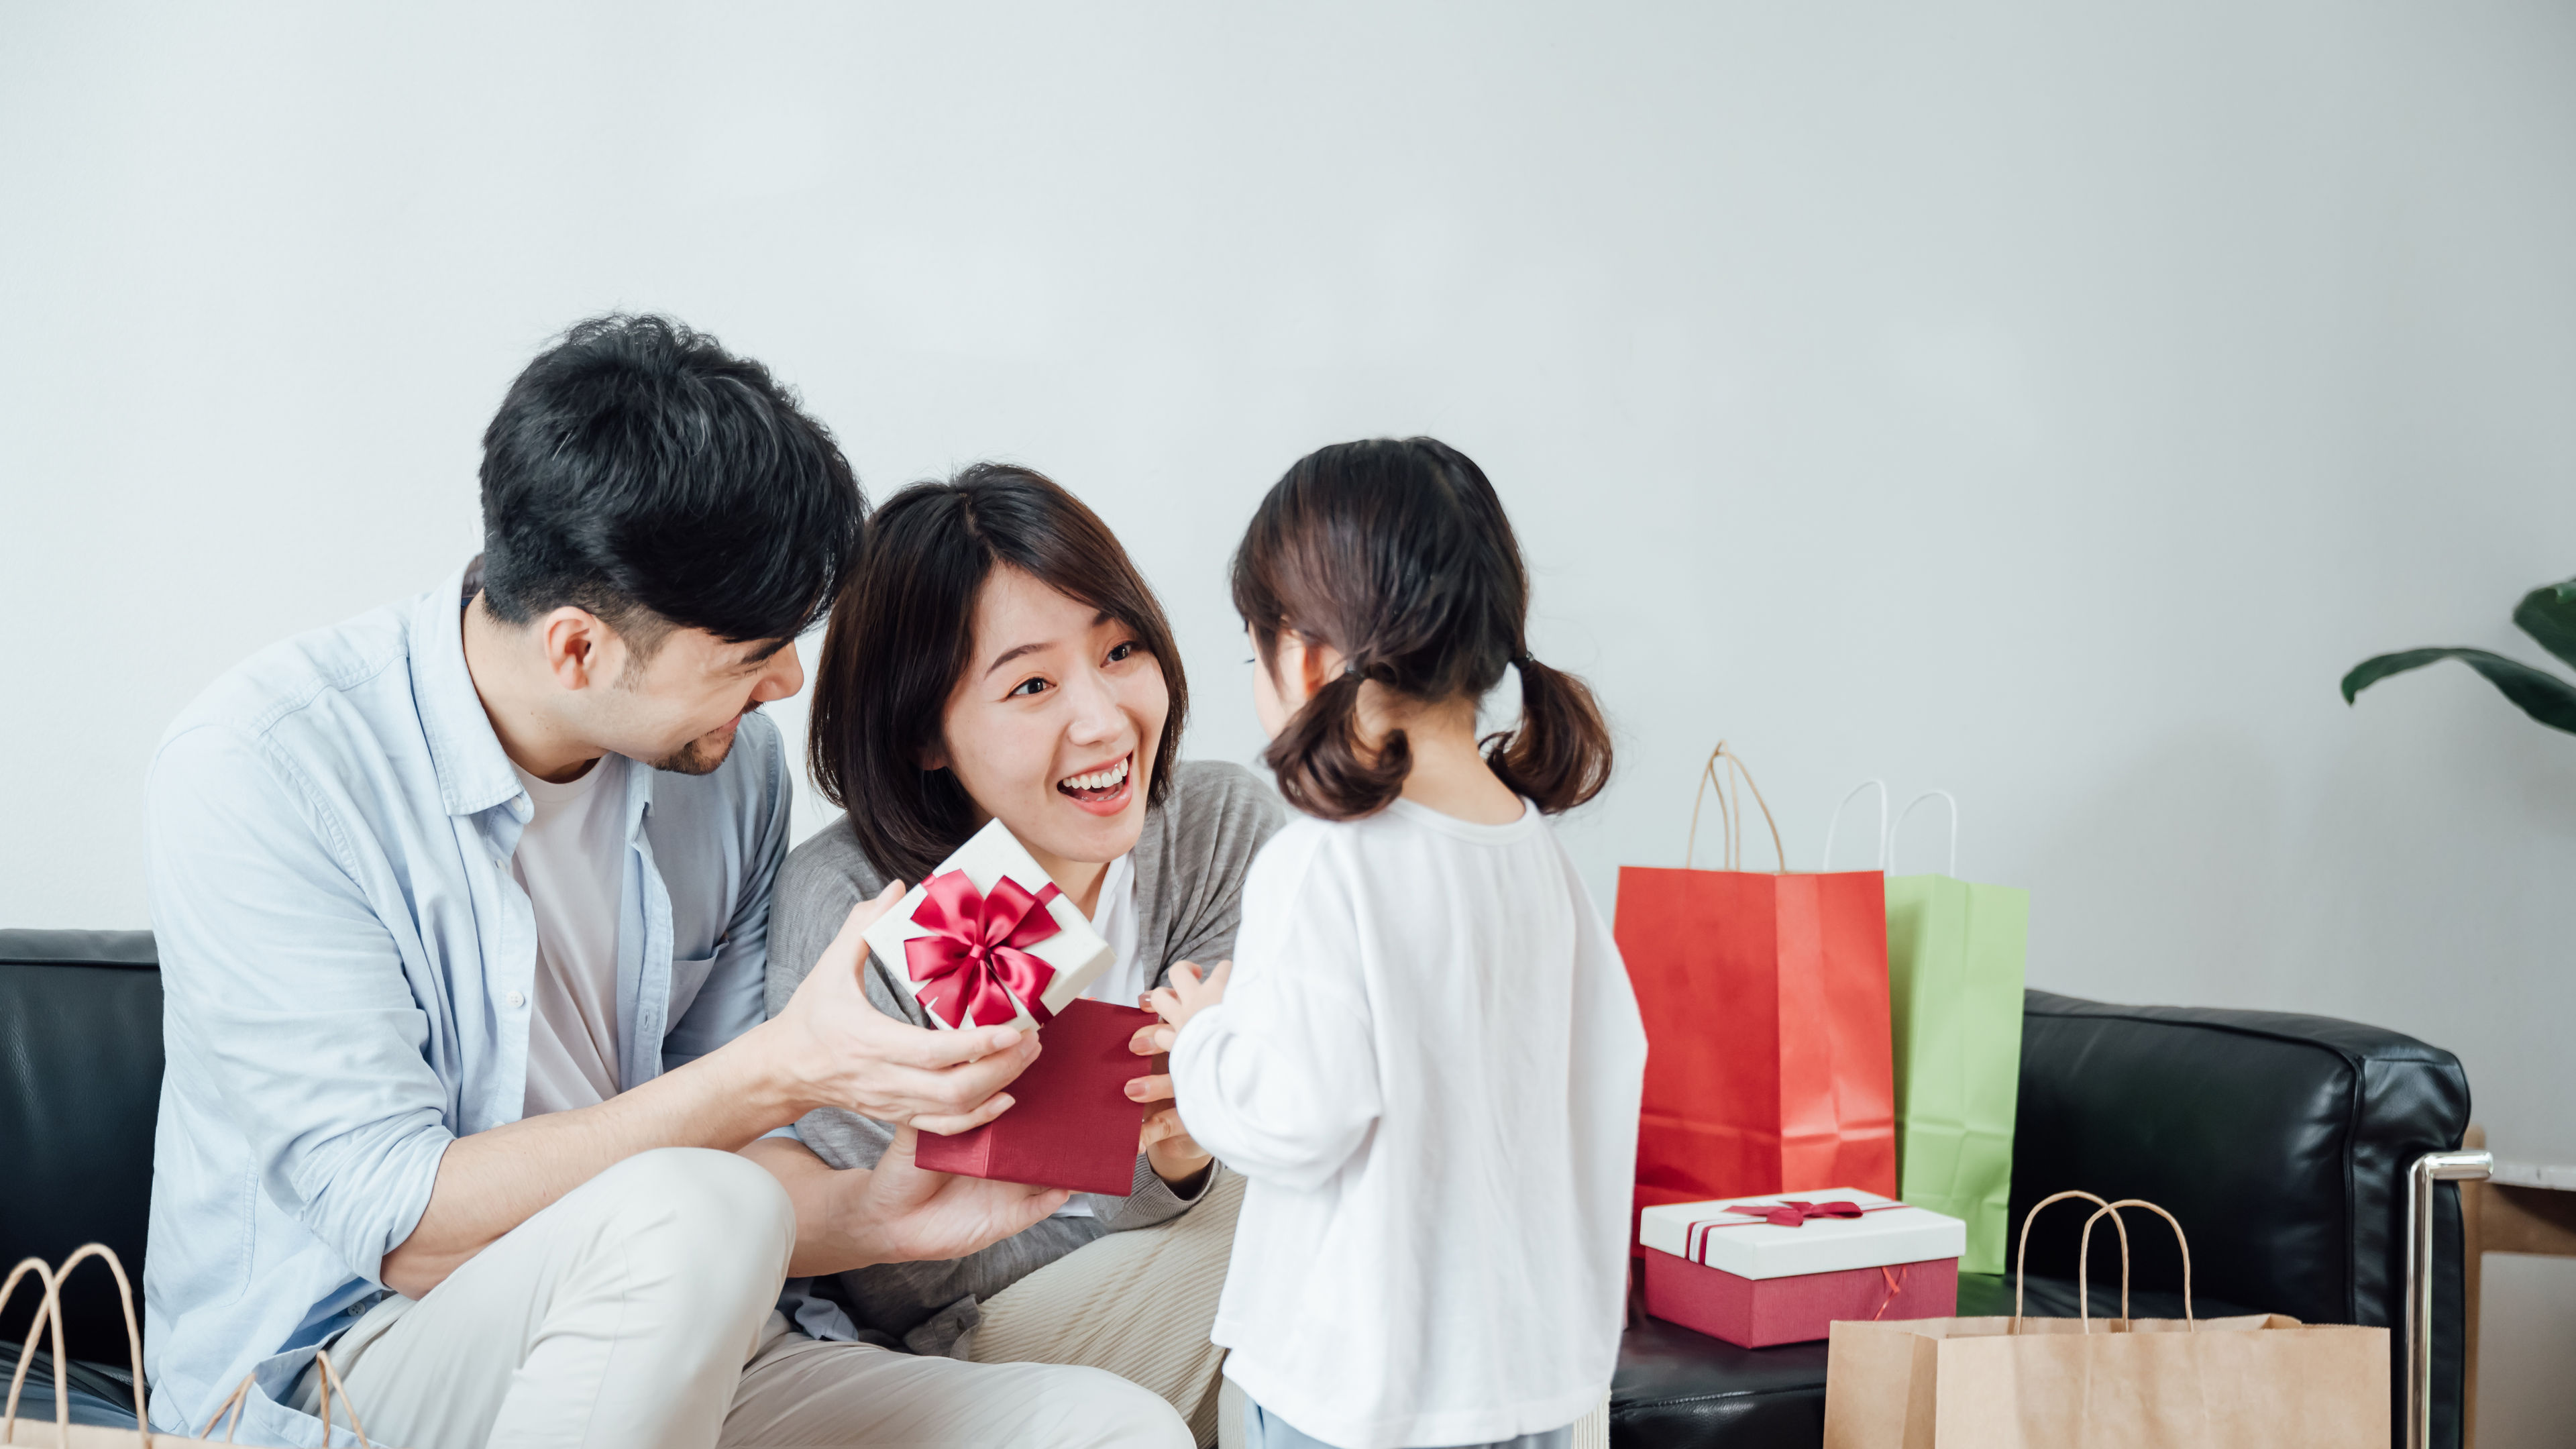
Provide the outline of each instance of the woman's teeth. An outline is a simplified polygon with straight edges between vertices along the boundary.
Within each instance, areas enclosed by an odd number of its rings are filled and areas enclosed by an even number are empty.
[[[1067,777],[1059,782],[1059,788],[1070,790],[1103,790],[1113,788],[1125,782],[1129,772],[1129,758],[1123,758],[1106,769]]]

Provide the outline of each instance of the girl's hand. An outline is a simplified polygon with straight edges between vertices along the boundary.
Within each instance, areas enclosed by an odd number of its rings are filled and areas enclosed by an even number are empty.
[[[1140,1132],[1140,1148],[1159,1177],[1166,1183],[1188,1192],[1213,1159],[1188,1133],[1174,1107],[1164,1106],[1147,1117]],[[1153,1074],[1130,1080],[1125,1089],[1130,1099],[1142,1103],[1169,1102],[1173,1096],[1172,1078],[1167,1074]],[[1177,1033],[1169,1026],[1158,1023],[1139,1029],[1131,1039],[1130,1051],[1148,1058],[1167,1052]]]
[[[1177,1033],[1199,1012],[1222,1003],[1226,984],[1230,977],[1231,961],[1226,959],[1203,977],[1194,963],[1182,962],[1171,967],[1167,985],[1149,992],[1144,999],[1145,1008],[1154,1011]]]

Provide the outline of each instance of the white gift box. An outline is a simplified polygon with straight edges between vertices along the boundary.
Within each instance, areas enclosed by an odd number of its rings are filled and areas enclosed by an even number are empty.
[[[1032,978],[1030,957],[1051,973],[1037,1000],[1049,1017],[1077,998],[1112,963],[1114,951],[1015,837],[997,819],[987,824],[863,933],[872,950],[923,1005],[932,1022],[940,1027],[1009,1025],[1031,1030],[1042,1024],[1018,987]],[[908,943],[926,938],[943,943],[939,954],[948,970],[927,980],[915,978]],[[1007,1003],[1010,1013],[973,1011],[973,998]],[[958,1019],[950,1019],[934,1002],[955,1001]]]
[[[1835,1188],[1649,1207],[1641,1213],[1640,1242],[1645,1247],[1752,1280],[1830,1273],[1957,1257],[1965,1250],[1964,1221],[1859,1190]],[[1848,1203],[1862,1210],[1859,1217],[1808,1216],[1795,1228],[1761,1220],[1770,1209],[1793,1200],[1813,1204]]]

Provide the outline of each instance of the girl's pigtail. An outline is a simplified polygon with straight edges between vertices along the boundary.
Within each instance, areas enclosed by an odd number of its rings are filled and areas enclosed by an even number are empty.
[[[1317,690],[1271,743],[1263,756],[1284,798],[1300,811],[1330,820],[1349,820],[1372,814],[1398,798],[1410,769],[1409,744],[1403,731],[1391,730],[1373,753],[1362,738],[1357,709],[1364,676],[1352,669]]]
[[[1508,787],[1534,801],[1544,813],[1557,813],[1579,806],[1599,793],[1607,783],[1613,761],[1610,731],[1588,686],[1576,676],[1550,668],[1523,654],[1514,662],[1522,680],[1523,716],[1519,729],[1487,737],[1487,763]]]

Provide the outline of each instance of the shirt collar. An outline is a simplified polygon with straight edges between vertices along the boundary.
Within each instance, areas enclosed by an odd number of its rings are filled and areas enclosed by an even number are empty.
[[[414,604],[412,661],[416,704],[438,777],[443,805],[450,815],[472,815],[517,798],[523,793],[510,761],[499,742],[470,675],[463,652],[461,599],[465,597],[467,574],[479,564],[479,558]]]

